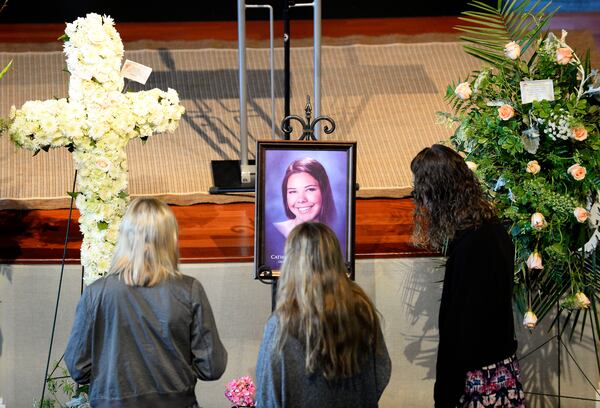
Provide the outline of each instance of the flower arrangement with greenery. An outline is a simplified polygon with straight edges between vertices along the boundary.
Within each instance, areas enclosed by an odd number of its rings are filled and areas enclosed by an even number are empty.
[[[550,4],[535,12],[540,1],[499,0],[496,8],[475,0],[470,4],[475,10],[463,12],[462,20],[470,24],[456,27],[464,32],[465,52],[486,62],[486,66],[459,83],[448,86],[446,98],[453,108],[453,113],[440,113],[440,119],[458,126],[450,141],[458,151],[463,152],[468,165],[478,176],[506,224],[515,244],[515,299],[524,316],[523,324],[530,329],[559,302],[563,310],[567,309],[578,318],[581,310],[593,309],[589,316],[599,333],[598,306],[600,287],[600,272],[596,264],[596,250],[600,234],[597,230],[600,220],[600,105],[600,75],[590,68],[589,55],[582,61],[568,44],[566,31],[559,37],[545,30],[553,13],[544,14]]]
[[[117,237],[120,224],[129,200],[126,147],[130,140],[139,137],[144,140],[154,133],[175,131],[184,110],[174,89],[164,91],[156,88],[147,91],[123,93],[124,79],[120,69],[124,51],[123,44],[111,18],[91,13],[86,16],[66,25],[64,40],[64,51],[67,57],[67,68],[70,74],[69,97],[43,101],[28,101],[20,109],[12,108],[9,120],[9,136],[16,145],[37,153],[42,150],[47,151],[51,148],[66,147],[72,152],[77,172],[77,192],[71,193],[80,212],[79,222],[83,237],[81,252],[81,262],[85,270],[84,280],[87,285],[105,274],[109,268]]]

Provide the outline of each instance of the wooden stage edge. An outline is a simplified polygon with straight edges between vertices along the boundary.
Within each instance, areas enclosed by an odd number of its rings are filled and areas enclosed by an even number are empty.
[[[322,19],[322,36],[336,38],[358,35],[373,36],[398,35],[413,35],[427,33],[457,33],[454,27],[462,23],[457,16],[425,16],[417,17],[366,18],[348,19]],[[199,21],[177,22],[122,22],[116,21],[116,25],[124,42],[143,40],[178,41],[217,40],[237,42],[237,21],[221,21],[207,22]],[[12,24],[2,23],[0,27],[0,43],[25,43],[56,42],[57,35],[64,31],[65,24]],[[550,25],[550,29],[583,30],[590,30],[596,41],[600,40],[600,12],[590,12],[586,13],[561,13],[554,16]],[[246,31],[248,40],[265,40],[269,38],[268,22],[247,20]],[[311,38],[313,33],[312,20],[291,20],[292,39]],[[282,21],[275,20],[274,35],[279,41],[282,36]]]
[[[254,203],[234,203],[230,204],[198,204],[190,206],[171,206],[178,220],[180,228],[180,263],[210,263],[253,262],[254,248]],[[69,215],[69,209],[52,210],[0,210],[0,264],[56,264],[61,262]],[[355,252],[356,259],[377,258],[421,257],[437,255],[430,251],[414,247],[410,242],[412,226],[412,214],[414,207],[412,200],[408,199],[357,199],[356,206]],[[74,209],[65,261],[70,264],[79,263],[79,253],[81,238],[77,221],[79,213]]]

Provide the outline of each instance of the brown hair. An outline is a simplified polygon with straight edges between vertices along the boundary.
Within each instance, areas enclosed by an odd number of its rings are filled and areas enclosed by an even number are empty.
[[[279,317],[280,327],[277,340],[278,349],[280,353],[289,337],[297,338],[305,349],[305,367],[310,374],[320,370],[327,380],[352,376],[358,373],[364,360],[374,346],[379,328],[379,320],[374,306],[369,298],[359,286],[348,278],[346,268],[338,241],[333,231],[322,223],[305,222],[295,227],[286,241],[285,258],[279,279],[275,314]]]
[[[323,223],[330,224],[334,221],[336,214],[336,210],[331,187],[328,176],[324,167],[319,161],[308,157],[293,161],[286,170],[282,183],[282,196],[284,209],[287,217],[292,220],[296,216],[290,211],[287,200],[287,186],[289,177],[294,174],[301,173],[308,173],[318,181],[322,197],[322,206],[318,221]]]
[[[413,241],[420,246],[428,244],[435,249],[443,249],[446,243],[454,237],[456,231],[480,226],[483,222],[495,217],[495,210],[491,203],[486,200],[479,182],[474,173],[467,166],[463,158],[451,148],[439,144],[435,144],[420,151],[411,162],[414,186],[413,195],[415,203]]]
[[[126,284],[132,286],[153,286],[168,278],[182,276],[177,267],[178,261],[178,228],[176,219],[170,208],[158,199],[152,198],[137,198],[131,202],[121,223],[119,236],[109,273],[119,274]]]

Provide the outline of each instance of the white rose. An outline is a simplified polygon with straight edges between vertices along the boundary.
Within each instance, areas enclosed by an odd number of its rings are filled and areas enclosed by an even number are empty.
[[[587,309],[591,305],[591,301],[589,299],[584,293],[580,291],[575,294],[575,300],[576,306],[580,309]]]
[[[536,230],[540,231],[546,227],[547,223],[543,214],[538,212],[535,213],[531,215],[531,227]]]
[[[524,327],[529,329],[533,329],[536,327],[537,323],[538,320],[536,315],[534,314],[532,310],[530,310],[525,313],[523,321],[523,325]]]
[[[472,91],[469,83],[467,82],[463,82],[459,84],[458,84],[455,90],[455,92],[456,96],[463,100],[469,99],[472,95]]]
[[[527,265],[530,270],[533,269],[543,269],[542,260],[542,258],[538,251],[533,251],[535,252],[531,253],[526,262]]]
[[[504,53],[506,57],[512,60],[516,60],[521,54],[521,46],[514,41],[510,41],[512,42],[507,43],[504,48]]]

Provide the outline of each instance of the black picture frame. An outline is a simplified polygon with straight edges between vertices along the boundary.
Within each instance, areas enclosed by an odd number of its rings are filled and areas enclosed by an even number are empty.
[[[267,280],[277,279],[283,261],[285,240],[297,217],[310,218],[315,211],[319,212],[320,221],[328,225],[336,233],[347,266],[349,278],[354,279],[355,255],[354,245],[355,239],[356,154],[356,142],[306,141],[269,140],[256,142],[256,177],[254,262],[256,279]],[[283,186],[287,169],[293,165],[295,170],[291,170],[287,180],[285,190],[289,187],[289,183],[298,183],[303,186],[302,175],[292,178],[293,174],[305,173],[318,182],[320,195],[316,202],[311,202],[310,192],[306,191],[306,196],[298,199],[309,204],[305,208],[288,202]],[[298,171],[299,167],[309,171]],[[321,184],[330,188],[323,189]]]

